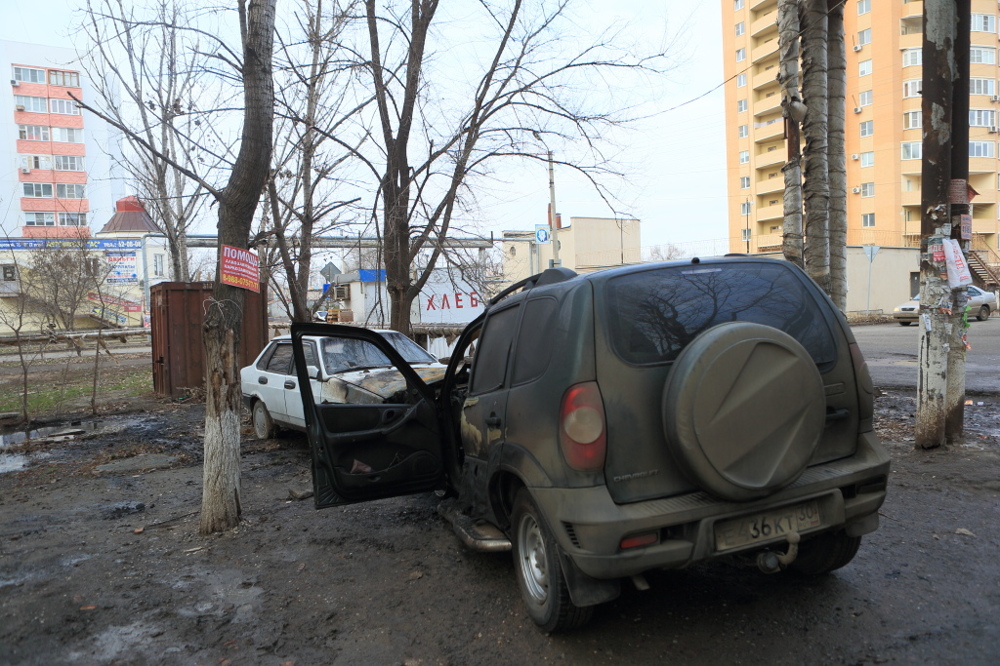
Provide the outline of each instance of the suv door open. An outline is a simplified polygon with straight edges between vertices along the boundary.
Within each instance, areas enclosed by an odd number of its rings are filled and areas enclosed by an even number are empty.
[[[383,337],[365,329],[335,325],[296,323],[291,326],[292,342],[312,460],[315,505],[320,508],[445,488],[445,449],[439,412],[433,392]],[[372,345],[385,355],[406,380],[406,388],[396,392],[381,404],[316,404],[309,378],[319,370],[306,364],[302,338],[307,335],[358,341]]]

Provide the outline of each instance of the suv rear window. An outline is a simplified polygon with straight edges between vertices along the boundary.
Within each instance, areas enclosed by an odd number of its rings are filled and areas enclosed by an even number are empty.
[[[818,365],[836,360],[836,346],[821,308],[800,278],[790,269],[780,264],[734,262],[723,264],[684,265],[629,274],[610,279],[605,287],[606,306],[612,316],[607,318],[612,347],[621,358],[633,364],[652,364],[672,361],[701,331],[728,321],[747,321],[775,327],[791,335],[803,345]]]

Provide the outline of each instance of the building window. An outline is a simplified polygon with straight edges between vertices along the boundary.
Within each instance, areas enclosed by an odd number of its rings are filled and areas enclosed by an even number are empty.
[[[747,73],[742,73],[737,75],[736,82],[737,87],[745,87],[747,83]]]
[[[83,143],[83,130],[79,129],[58,127],[53,127],[53,141],[71,143]]]
[[[857,10],[858,9],[857,13],[859,16],[865,14],[869,13],[871,10],[871,0],[858,0]]]
[[[734,11],[738,11],[744,8],[744,0],[734,0]]]
[[[746,57],[746,48],[741,48],[736,50],[736,61],[739,62],[744,61]]]
[[[972,46],[970,49],[970,63],[975,64],[995,64],[996,53],[994,48],[978,46]]]
[[[68,99],[50,99],[50,112],[54,114],[73,115],[80,115],[80,108],[75,101]]]
[[[742,202],[741,205],[741,215],[746,216],[750,214],[752,207],[751,202]]]
[[[85,189],[85,185],[79,184],[57,184],[57,197],[65,199],[81,199],[86,198]]]
[[[17,280],[17,274],[16,265],[11,264],[0,266],[0,280],[7,282],[12,282]]]
[[[18,125],[18,136],[20,140],[43,141],[49,141],[49,128],[46,126],[30,125]]]
[[[15,67],[13,69],[13,79],[20,82],[45,84],[45,70],[25,67]]]
[[[911,80],[903,81],[903,98],[909,98],[921,96],[922,88],[922,81],[919,79],[915,79]]]
[[[79,213],[61,212],[59,215],[59,220],[60,226],[87,226],[87,220],[86,213]]]
[[[864,76],[872,74],[872,61],[873,60],[870,59],[859,62],[859,76]]]
[[[56,155],[54,158],[55,170],[60,171],[84,171],[84,158],[80,156],[72,156]]]
[[[861,184],[860,188],[862,197],[867,198],[874,197],[875,186],[875,182],[866,182]]]
[[[866,137],[873,135],[873,120],[869,120],[860,123],[860,137]]]
[[[744,227],[741,231],[741,238],[742,242],[749,242],[751,239],[751,234],[750,229]]]
[[[873,90],[868,90],[859,93],[859,103],[858,105],[862,107],[871,105],[873,97]]]
[[[46,113],[46,98],[40,97],[21,95],[15,95],[15,105],[17,110],[40,113]]]
[[[978,157],[991,158],[995,156],[995,142],[991,141],[969,141],[969,157]]]
[[[154,276],[160,277],[165,275],[164,270],[164,255],[159,253],[153,255],[153,272]]]
[[[903,129],[918,129],[922,127],[922,113],[920,110],[904,112],[904,116]]]
[[[903,67],[916,66],[922,66],[922,49],[918,48],[913,49],[907,49],[903,51]]]
[[[975,127],[991,127],[996,125],[995,118],[995,111],[987,109],[970,109],[969,114],[969,125]]]
[[[51,212],[37,212],[35,213],[25,213],[25,222],[26,226],[54,226],[55,214]]]
[[[918,141],[913,142],[903,142],[901,145],[901,160],[919,160],[922,156],[922,142]]]
[[[871,228],[875,226],[875,213],[863,213],[862,216],[862,228]]]
[[[738,138],[744,138],[748,136],[748,125],[743,124],[738,127]]]
[[[969,82],[971,95],[986,95],[993,96],[995,93],[995,80],[991,78],[970,78]]]
[[[746,112],[748,109],[748,102],[745,98],[737,101],[737,112]]]
[[[863,169],[865,167],[870,167],[874,166],[874,159],[875,155],[873,151],[868,151],[860,154],[860,165]]]
[[[739,152],[739,164],[745,164],[749,162],[749,151],[745,150]]]
[[[977,14],[973,13],[971,17],[971,32],[996,32],[996,18],[994,15],[986,14]]]
[[[71,72],[56,70],[49,70],[49,84],[53,86],[70,87],[80,87],[79,74],[75,72]]]
[[[37,169],[43,169],[47,170],[52,168],[51,156],[43,155],[22,155],[20,160],[21,168],[30,170]]]
[[[735,35],[740,36],[744,34],[745,30],[745,23],[741,21],[736,24],[735,29]]]
[[[52,198],[52,185],[44,183],[23,183],[23,196],[30,198]]]
[[[750,189],[750,177],[746,176],[742,176],[740,179],[740,189]]]
[[[863,46],[867,45],[871,43],[871,29],[867,28],[858,32],[858,45]]]

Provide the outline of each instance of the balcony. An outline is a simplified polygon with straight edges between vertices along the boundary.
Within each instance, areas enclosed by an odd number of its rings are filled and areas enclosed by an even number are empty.
[[[784,138],[784,127],[783,118],[780,117],[764,123],[755,123],[753,135],[755,141],[760,142]]]
[[[764,222],[766,222],[777,219],[783,219],[783,205],[779,200],[778,204],[759,207],[756,211],[756,219],[758,224]]]
[[[753,108],[754,117],[758,117],[778,112],[781,108],[780,104],[781,100],[781,95],[776,92],[772,95],[761,99],[755,102]]]
[[[912,191],[905,191],[901,193],[900,204],[904,206],[921,206],[921,191],[917,189]]]
[[[774,150],[761,153],[756,156],[754,162],[754,167],[759,170],[768,167],[772,167],[776,165],[783,165],[786,160],[786,154],[780,147]]]
[[[773,37],[765,40],[765,41],[751,50],[751,62],[756,64],[772,56],[777,61],[778,53],[778,43],[777,32]]]
[[[756,193],[762,196],[768,194],[779,192],[783,192],[785,186],[783,177],[779,171],[779,175],[773,178],[766,178],[759,180],[756,184]]]
[[[779,71],[778,64],[767,68],[755,75],[752,80],[752,89],[757,90],[772,85],[779,89],[780,87],[776,78]]]
[[[777,14],[776,10],[764,14],[760,16],[751,23],[750,28],[750,36],[757,38],[772,30],[777,34]]]
[[[995,173],[997,170],[997,159],[993,158],[979,157],[969,157],[969,171],[970,175],[975,174]]]

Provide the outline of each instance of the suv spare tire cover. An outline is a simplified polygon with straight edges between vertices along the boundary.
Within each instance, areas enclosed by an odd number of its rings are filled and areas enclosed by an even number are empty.
[[[812,358],[798,341],[776,328],[749,322],[729,322],[705,330],[681,352],[668,376],[663,397],[664,431],[672,454],[684,473],[704,490],[721,499],[743,501],[763,497],[795,481],[804,470],[819,441],[825,426],[825,394],[821,376]]]

